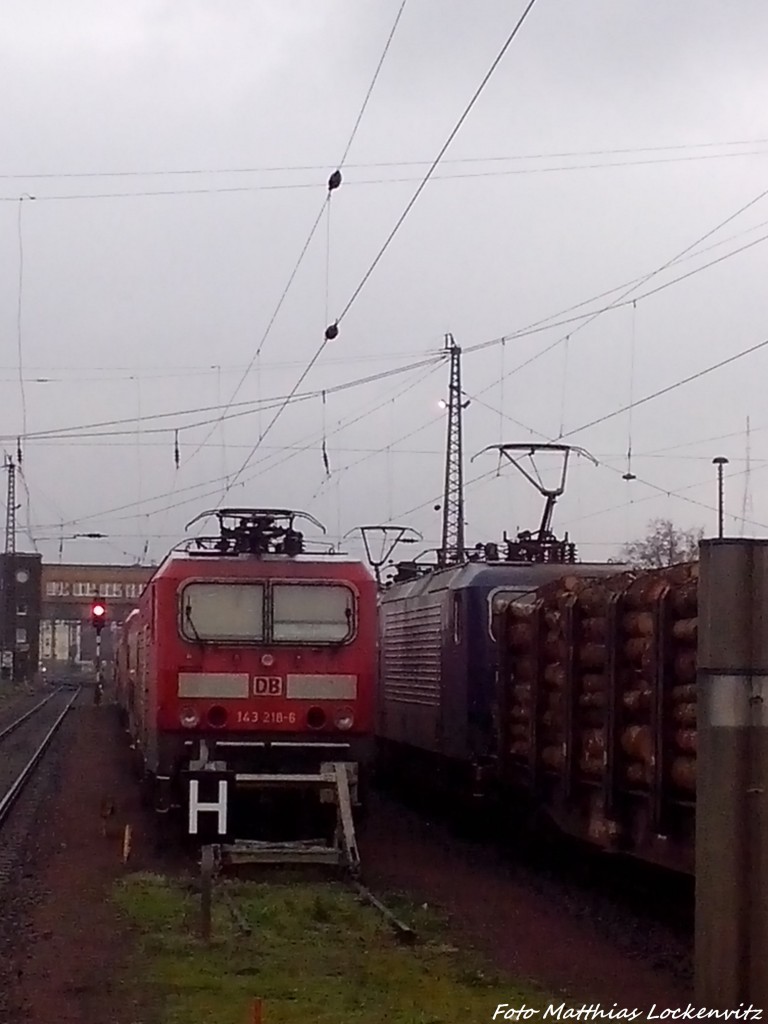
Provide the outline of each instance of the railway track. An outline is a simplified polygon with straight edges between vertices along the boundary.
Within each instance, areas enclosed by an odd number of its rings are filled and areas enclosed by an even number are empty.
[[[59,688],[14,719],[0,730],[0,828],[4,824],[25,787],[30,780],[54,737],[79,695],[80,689],[75,691]]]
[[[400,918],[396,914],[369,886],[365,884],[353,873],[345,870],[339,879],[338,875],[333,881],[342,881],[356,896],[360,904],[370,907],[379,914],[392,930],[396,938],[404,944],[411,945],[417,942],[418,938],[417,932],[406,922]],[[216,880],[222,873],[220,864],[217,864],[213,846],[205,846],[201,849],[199,864],[200,869],[199,886],[201,901],[201,918],[200,929],[201,935],[206,941],[210,941],[211,933],[211,912]],[[251,935],[252,925],[243,911],[232,897],[224,890],[218,889],[217,896],[227,908],[235,924],[244,935]],[[318,875],[304,875],[314,880],[318,880]]]

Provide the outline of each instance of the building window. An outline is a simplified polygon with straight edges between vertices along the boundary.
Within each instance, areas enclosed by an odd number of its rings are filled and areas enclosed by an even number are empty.
[[[17,614],[20,616],[26,616],[28,613],[27,603],[20,602],[17,606]]]
[[[16,644],[25,644],[27,640],[27,632],[25,628],[16,628]]]

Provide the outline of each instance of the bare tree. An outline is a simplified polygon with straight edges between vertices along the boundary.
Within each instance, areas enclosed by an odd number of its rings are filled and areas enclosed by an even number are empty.
[[[704,534],[703,528],[684,530],[677,528],[670,519],[654,519],[648,523],[648,534],[642,539],[626,544],[622,550],[622,561],[641,568],[660,568],[685,562],[698,560],[698,546]]]

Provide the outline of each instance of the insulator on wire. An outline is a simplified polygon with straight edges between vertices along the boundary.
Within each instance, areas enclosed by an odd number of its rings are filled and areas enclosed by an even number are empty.
[[[338,335],[339,331],[337,323],[335,323],[328,326],[325,331],[325,337],[326,341],[334,340]]]
[[[20,441],[20,438],[17,437],[17,463],[21,466],[23,460],[22,455],[22,449]]]
[[[331,477],[331,473],[329,459],[327,451],[326,439],[323,439],[322,446],[322,457],[324,466],[326,473],[326,477],[329,478]]]
[[[328,180],[328,191],[330,192],[338,188],[342,181],[342,176],[341,171],[337,169],[330,176]]]
[[[178,428],[175,432],[174,453],[174,459],[176,468],[178,469],[180,465],[180,456],[178,434]]]

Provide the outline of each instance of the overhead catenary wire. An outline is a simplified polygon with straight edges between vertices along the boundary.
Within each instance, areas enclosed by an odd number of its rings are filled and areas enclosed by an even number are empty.
[[[254,365],[259,358],[272,329],[315,234],[328,204],[327,197],[323,202],[284,287],[251,360],[242,374],[228,402],[224,407],[223,417],[233,403]],[[185,462],[191,461],[198,453],[217,428],[221,420],[216,420],[208,433],[198,446],[187,458]]]
[[[27,432],[27,411],[24,375],[23,342],[24,259],[24,250],[22,214],[24,200],[34,200],[27,194],[18,198],[17,232],[18,252],[18,275],[16,323],[18,376],[21,406],[21,436],[17,441],[17,467],[25,498],[26,522],[24,529],[27,534],[35,552],[39,550],[32,528],[31,496],[23,466],[22,439],[26,442]]]
[[[335,474],[337,479],[352,469],[373,457],[389,452],[397,445],[419,433],[427,427],[439,421],[443,417],[432,417],[427,421],[392,440],[386,445],[366,452],[362,457],[340,467]],[[400,398],[426,380],[434,371],[436,367],[432,367],[426,374],[420,376],[403,388],[395,398]],[[323,492],[327,481],[323,481],[311,497],[313,501]],[[386,404],[394,404],[395,399],[390,399]]]
[[[69,520],[63,520],[63,526],[74,526],[89,521],[106,518],[114,513],[130,510],[136,507],[136,502],[129,502],[97,512],[88,513]],[[372,415],[387,404],[391,399],[389,395],[373,406],[367,405],[359,414],[341,421],[336,427],[328,431],[329,437],[356,424]],[[144,499],[143,505],[153,504],[173,495],[195,491],[212,484],[220,484],[223,478],[215,477],[171,491],[167,491]],[[309,444],[294,449],[286,456],[284,447],[276,449],[282,465],[292,457],[308,450],[310,446],[319,440],[316,432],[311,432]],[[431,368],[427,376],[446,362],[445,353],[441,352],[431,360]],[[195,501],[219,492],[218,490],[209,494],[197,495],[189,500]],[[267,461],[275,455],[274,451],[265,456],[257,465]],[[410,366],[409,370],[424,368],[425,362]],[[153,515],[166,509],[154,509],[148,513]],[[407,385],[398,389],[402,393],[408,389]],[[59,522],[47,525],[51,528],[59,526]],[[168,507],[179,507],[180,503]]]
[[[134,416],[33,432],[27,435],[33,439],[76,438],[88,436],[112,436],[135,433],[134,425],[123,431],[105,431],[98,428],[131,424],[135,425],[138,419]],[[342,392],[376,382],[430,365],[437,365],[443,360],[439,352],[428,357],[399,367],[325,387],[327,394]],[[275,396],[260,403],[251,401],[236,403],[237,407],[247,406],[244,411],[230,414],[228,418],[253,414],[257,408],[270,409],[283,404],[288,396]],[[186,409],[160,413],[145,414],[141,415],[141,422],[159,420],[218,410],[220,406],[214,405],[195,409]],[[142,433],[174,433],[176,429],[188,430],[194,427],[207,425],[211,419],[185,424],[178,428],[174,425],[154,429],[145,429]],[[290,396],[295,402],[311,400],[321,395],[323,388]],[[12,440],[14,435],[0,435],[0,440]]]
[[[562,437],[565,427],[565,413],[567,392],[568,374],[569,342],[570,336],[566,335],[564,344],[563,363],[560,415],[558,438]],[[503,389],[504,377],[501,382]]]
[[[722,368],[768,346],[768,338],[754,345],[673,383],[655,391],[620,408],[597,418],[589,422],[562,434],[561,438],[567,437],[604,422],[621,414],[673,391]],[[527,427],[533,433],[547,440],[552,440],[544,434]],[[646,481],[639,481],[647,485],[667,493],[666,489],[661,488]],[[601,462],[606,468],[616,471],[609,463]],[[499,411],[486,403],[481,403],[487,406],[491,411]],[[472,396],[473,400],[477,401],[476,396]]]
[[[336,325],[340,324],[354,303],[408,215],[421,193],[427,185],[445,153],[453,141],[505,54],[517,35],[537,0],[529,0],[526,6],[493,62],[436,156],[419,185],[360,281],[336,320]]]
[[[148,169],[120,170],[0,173],[0,180],[84,179],[96,178],[187,176],[227,174],[310,171],[325,170],[327,162],[311,164],[164,169]],[[713,141],[637,147],[609,148],[587,150],[467,157],[446,159],[445,163],[471,163],[516,160],[535,160],[658,152],[768,144],[768,138],[753,138],[749,139]],[[355,169],[381,167],[426,166],[430,160],[401,160],[360,163],[347,165]]]
[[[349,299],[334,323],[327,326],[323,340],[310,360],[293,388],[294,393],[309,373],[322,354],[327,344],[337,336],[339,325],[349,311],[376,267],[437,167],[444,154],[457,134],[499,63],[518,33],[537,0],[529,0],[523,12],[461,115],[411,198]],[[230,483],[234,485],[247,467],[263,439],[268,434],[283,412],[283,408],[279,408],[265,430]]]
[[[170,510],[182,507],[193,502],[198,502],[204,498],[213,497],[219,494],[219,489],[215,488],[202,494],[196,494],[188,498],[174,502],[153,510],[145,515],[153,515]],[[367,409],[345,424],[327,432],[329,437],[343,429],[347,429],[382,408],[389,402],[391,398],[387,398],[372,408]],[[309,445],[299,446],[292,450],[286,455],[284,449],[278,449],[279,459],[274,465],[283,465],[293,458],[309,450],[316,441],[316,434]],[[99,519],[115,511],[119,511],[133,507],[133,503],[128,503],[120,508],[110,510],[106,513],[89,514],[72,521],[76,523],[94,519]],[[220,483],[215,477],[214,480],[204,481],[186,488],[180,488],[178,492],[194,490],[211,483]],[[266,469],[258,468],[249,476],[244,479],[243,484],[274,467],[269,465]],[[132,515],[116,516],[117,521],[131,519]],[[273,453],[264,457],[256,466],[274,457]],[[160,500],[163,495],[156,496],[156,500]],[[336,474],[337,481],[341,474]],[[380,454],[379,450],[375,453]]]
[[[632,399],[632,397],[634,396],[630,395],[631,401]]]
[[[281,295],[253,356],[240,379],[230,399],[230,403],[233,402],[262,352],[264,346],[314,237],[324,213],[327,219],[326,288],[326,305],[328,301],[330,267],[330,214],[332,193],[341,185],[341,171],[355,137],[388,51],[407,0],[403,0],[400,7],[358,114],[349,137],[341,160],[328,180],[326,195]],[[210,435],[211,431],[197,449],[188,457],[187,462],[194,458]],[[258,443],[263,440],[264,433],[260,429]],[[225,485],[222,501],[228,490]]]
[[[431,180],[439,182],[494,178],[626,168],[712,160],[757,157],[768,157],[768,149],[736,153],[708,154],[581,164],[570,164],[542,167],[528,167],[452,173],[435,175]],[[303,182],[264,183],[243,185],[198,187],[194,188],[148,189],[117,192],[41,194],[35,197],[41,203],[51,202],[56,203],[153,198],[163,198],[254,193],[272,191],[316,190],[320,183],[316,180]],[[346,183],[347,187],[383,186],[414,183],[422,180],[417,176],[349,179]],[[14,196],[0,196],[0,202],[15,202]]]
[[[741,359],[768,346],[768,338],[716,363],[702,369],[686,377],[625,405],[618,409],[600,416],[569,431],[561,436],[568,437],[602,423],[621,414],[669,393]]]
[[[78,171],[0,173],[0,180],[86,179],[90,178],[188,176],[226,174],[309,171],[323,170],[328,166],[327,161],[313,164],[293,165],[260,165],[225,167]],[[650,146],[561,151],[453,158],[447,159],[445,163],[469,163],[514,160],[530,160],[657,152],[768,144],[768,138],[740,139]],[[430,160],[410,160],[367,162],[347,165],[355,169],[381,167],[426,166]]]
[[[636,505],[656,499],[660,493],[672,498],[676,498],[703,508],[711,512],[717,512],[716,508],[685,496],[683,492],[702,487],[711,486],[711,474],[706,479],[702,479],[672,490],[642,480],[639,482],[654,489],[655,493],[639,498],[635,498],[632,503]],[[594,518],[623,509],[627,506],[628,502],[624,502],[589,512],[568,519],[568,525]],[[741,516],[729,513],[736,521],[768,530],[768,525],[753,520],[742,514]],[[739,478],[747,473],[747,468],[724,474],[724,479]],[[768,461],[758,468],[758,472],[768,468]]]
[[[111,376],[84,376],[80,364],[51,367],[49,364],[44,367],[26,365],[26,373],[40,368],[49,371],[71,372],[77,375],[76,379],[68,377],[25,377],[25,383],[65,383],[69,385],[80,382],[87,383],[135,380],[138,375],[142,381],[157,381],[190,376],[199,376],[203,377],[218,373],[240,373],[243,365],[197,365],[177,366],[173,368],[152,367],[148,368],[158,372],[130,373],[122,373]],[[325,365],[340,364],[346,365],[373,362],[388,362],[429,355],[431,350],[394,350],[383,353],[360,354],[344,358],[328,358]],[[281,360],[262,363],[262,370],[279,370],[303,365],[303,360]],[[92,371],[112,372],[127,369],[123,367],[107,366],[91,366]],[[10,366],[0,366],[0,371],[16,371],[17,367],[15,363]],[[0,378],[0,382],[11,382],[17,380],[17,375],[12,378]]]
[[[630,346],[629,398],[628,421],[627,457],[626,470],[623,479],[630,481],[635,479],[632,470],[632,425],[634,405],[635,348],[636,340],[636,302],[633,302],[632,311]]]
[[[24,250],[22,216],[23,202],[27,199],[32,199],[32,196],[21,196],[18,200],[17,233],[18,253],[18,276],[16,322],[18,379],[20,390],[22,421],[22,431],[21,436],[26,440],[27,428],[27,416],[24,374],[23,343],[23,307],[24,285]]]
[[[685,258],[702,243],[768,195],[768,189],[765,189],[671,258],[653,270],[631,282],[617,299],[597,309],[571,318],[556,320],[556,317],[549,317],[533,323],[522,329],[492,340],[466,347],[465,352],[471,353],[495,346],[505,341],[565,325],[578,324],[568,334],[556,340],[508,373],[514,373],[536,361],[584,328],[604,313],[638,302],[688,278],[768,240],[768,235],[764,235],[676,278],[670,280],[632,299],[627,298],[638,288]],[[579,303],[563,311],[563,315],[585,305],[594,299]],[[612,292],[603,292],[597,299]],[[623,286],[610,291],[622,290]]]
[[[629,285],[642,281],[641,276],[614,287],[532,323],[512,333],[476,344],[466,351],[472,353],[538,332],[531,329],[547,330],[562,324],[551,323],[567,313],[621,290]],[[71,370],[77,374],[77,382],[66,378],[36,377],[25,377],[26,383],[86,383],[136,379],[136,372],[108,377],[103,376],[89,377],[83,376],[81,366],[52,366],[47,363],[45,367],[29,366],[28,370],[44,369],[49,372]],[[218,371],[238,372],[240,366],[222,367],[208,365],[179,367],[167,371],[157,368],[158,372],[141,374],[142,380],[159,380],[185,376],[204,375]],[[401,350],[391,352],[333,358],[326,358],[326,364],[341,363],[346,365],[361,362],[383,362],[401,358],[428,355],[427,351]],[[768,219],[691,254],[676,262],[686,262],[768,224]],[[304,364],[301,360],[262,363],[263,368],[280,369]],[[94,371],[105,371],[127,370],[132,368],[109,366],[91,366]],[[744,249],[740,247],[726,254],[724,258],[740,254]],[[709,263],[695,269],[695,273],[707,269],[715,264]],[[0,370],[17,370],[16,366],[0,366]],[[756,243],[768,240],[768,236],[761,236]],[[673,284],[685,279],[681,277],[667,283]],[[643,295],[624,304],[640,301]],[[583,315],[591,316],[591,311]]]
[[[399,23],[406,5],[407,0],[402,0],[390,31],[385,43],[379,60],[364,98],[359,112],[351,132],[341,159],[336,166],[340,169],[345,165],[346,160],[371,97],[374,88],[389,50]]]
[[[678,451],[682,448],[687,448],[705,444],[715,441],[724,440],[743,435],[743,430],[739,430],[716,435],[713,435],[688,441],[685,441],[644,452],[640,453],[643,457],[660,457],[669,452]],[[752,427],[752,432],[768,430],[768,423],[760,427]]]
[[[507,334],[465,348],[465,352],[469,354],[548,330],[569,323],[577,322],[582,317],[576,317],[566,320],[558,319],[573,311],[643,280],[643,276],[613,287]],[[382,361],[424,354],[410,350],[326,359],[326,363],[353,363],[369,361]],[[207,375],[218,367],[188,366],[165,371],[158,367],[158,373],[145,373],[141,375],[143,380],[166,379],[189,375]],[[678,283],[689,276],[710,268],[723,260],[739,254],[754,245],[768,240],[768,234],[725,254],[722,258],[696,268],[687,274],[665,283],[662,288]],[[84,377],[80,367],[68,366],[52,366],[46,363],[44,370],[51,371],[71,370],[77,373],[77,381],[86,383],[119,380],[135,380],[136,373],[107,377]],[[685,262],[723,245],[732,240],[766,225],[768,221],[763,221],[686,257],[678,262]],[[27,377],[26,382],[45,383],[77,383],[68,379]],[[274,362],[263,366],[275,369],[304,364],[301,360]],[[656,293],[660,289],[655,289],[621,305],[625,306]],[[93,371],[103,370],[112,372],[129,367],[108,367],[92,366]],[[610,304],[601,308],[600,313],[619,307]],[[221,367],[229,372],[238,372],[239,366]],[[582,316],[590,317],[594,311],[587,311]],[[0,366],[0,370],[17,368]],[[32,366],[29,370],[44,368]]]
[[[687,462],[711,462],[711,456],[698,454],[659,454],[633,451],[633,459],[653,460],[670,463]],[[133,447],[133,442],[106,440],[102,442],[96,441],[88,441],[84,443],[64,441],[39,442],[40,447],[123,448]],[[263,451],[275,454],[296,451],[322,451],[321,439],[306,445],[297,444],[265,445]],[[393,450],[392,454],[400,456],[439,456],[444,454],[444,449],[438,445],[434,447],[423,447]],[[334,450],[339,454],[378,455],[382,453],[381,445],[375,448],[362,445],[337,445]],[[619,452],[605,452],[593,453],[597,458],[607,461],[614,461],[623,467],[627,453],[623,450]],[[143,443],[145,448],[155,447],[167,452],[167,443],[163,441],[151,441]],[[437,420],[431,420],[417,428],[417,432],[437,423]],[[743,438],[745,433],[743,429],[723,436],[733,436]],[[730,462],[747,461],[743,456],[728,457]],[[249,443],[239,443],[232,446],[238,449],[248,449]],[[751,460],[753,465],[768,463],[768,459]],[[535,431],[523,424],[518,424],[532,435]],[[499,412],[492,406],[486,407],[495,414]],[[750,428],[754,431],[768,429],[765,425],[761,428]],[[396,441],[389,441],[387,447],[394,445]],[[215,479],[224,479],[223,475]],[[704,443],[698,440],[696,444]]]
[[[556,320],[557,317],[617,290],[625,286],[618,286],[582,302],[507,334],[489,340],[464,347],[464,353],[470,355],[480,351],[562,326],[575,323],[584,318],[592,316],[595,311],[589,311],[579,316]],[[670,280],[632,299],[606,305],[596,312],[600,313],[632,305],[662,291],[749,249],[768,240],[768,234],[760,237],[686,273]],[[505,375],[505,379],[544,355],[548,349],[533,355],[530,359],[508,371]],[[335,361],[342,362],[361,362],[366,360],[362,357],[347,360],[341,359]],[[251,402],[233,403],[233,405],[251,405]],[[416,355],[416,352],[404,352],[399,355]],[[13,435],[0,435],[1,439],[8,439]],[[374,362],[388,357],[376,356]],[[550,348],[564,340],[564,338],[554,342]],[[203,409],[214,409],[220,406],[208,406]],[[128,377],[119,379],[135,379],[135,374]],[[127,421],[134,422],[136,417],[129,417]],[[495,386],[500,381],[496,379],[491,386]],[[155,418],[160,415],[174,415],[172,414],[156,414]],[[95,380],[112,378],[91,378]],[[314,397],[315,391],[308,395]]]
[[[464,351],[470,354],[514,340],[540,333],[562,326],[576,323],[587,317],[592,320],[602,313],[633,305],[722,262],[731,257],[742,253],[756,245],[768,241],[768,234],[725,254],[684,274],[663,283],[632,299],[626,298],[607,305],[598,310],[548,323],[544,320],[512,333],[484,342],[469,346]],[[506,372],[505,379],[517,373],[533,363],[571,337],[575,331],[571,331]],[[500,382],[497,378],[480,390],[481,394],[497,386]],[[583,302],[577,305],[587,304]]]
[[[594,310],[586,312],[580,316],[564,319],[566,314],[623,289],[629,285],[643,281],[643,276],[599,293],[548,316],[532,322],[525,326],[507,334],[467,347],[464,351],[472,353],[497,346],[511,340],[526,337],[568,324],[575,323],[585,317],[591,316]],[[626,302],[605,305],[598,312],[605,312],[623,306],[650,296],[663,289],[686,279],[694,274],[707,269],[730,257],[741,253],[752,246],[768,240],[768,235],[764,235],[750,243],[732,250],[723,257],[696,268],[688,274],[673,279],[662,286]],[[727,238],[698,252],[692,253],[677,262],[686,262],[699,256],[759,227],[766,226],[768,220]],[[546,350],[533,356],[532,360],[538,359],[542,355],[546,354]],[[523,366],[512,369],[513,374]]]
[[[635,499],[636,503],[651,499],[660,494],[685,502],[714,513],[718,510],[713,506],[684,495],[682,491],[711,483],[710,479],[673,490],[639,477],[637,483],[650,488],[656,493],[645,498]],[[395,517],[390,518],[389,522],[396,522],[432,505],[441,498],[439,494],[404,511],[400,511]],[[495,476],[496,471],[492,469],[477,475],[466,482],[465,487],[468,489]],[[628,502],[624,501],[617,505],[596,513],[589,513],[579,517],[579,520],[600,514],[625,508]],[[622,470],[598,459],[598,466],[620,475]],[[553,440],[547,435],[528,426],[529,432],[547,441]],[[748,518],[748,524],[768,531],[768,525]],[[741,470],[727,476],[741,475]],[[732,514],[733,519],[739,520],[742,518]],[[768,469],[767,463],[762,468]],[[569,523],[576,521],[570,518]]]
[[[670,284],[674,284],[675,282],[676,281],[681,280],[683,279],[677,279],[673,282],[667,283],[661,287],[669,287]],[[707,267],[697,267],[699,268],[695,268],[692,272],[697,272],[701,269],[705,269]],[[725,256],[721,258],[727,258],[731,255],[735,254],[732,252],[724,255]],[[748,247],[742,247],[739,249],[735,251],[738,252],[743,251],[744,248],[750,248]],[[488,343],[486,343],[479,347],[486,347]],[[723,243],[718,243],[715,245],[719,246]],[[615,291],[619,289],[613,289],[610,291]],[[499,342],[498,338],[495,343],[499,343]],[[761,240],[757,240],[758,242],[763,241],[762,238]],[[653,292],[657,291],[657,289],[654,289]],[[720,262],[720,260],[718,260],[714,262]],[[690,256],[686,258],[691,258]],[[714,247],[709,247],[712,248],[716,248]],[[709,265],[713,265],[711,264],[706,264]],[[610,294],[608,293],[603,293],[606,294]],[[693,443],[695,442],[691,442],[689,443]],[[687,276],[687,273],[686,275],[683,276]]]
[[[134,508],[136,502],[129,502],[122,505],[95,513],[91,513],[69,520],[63,520],[63,525],[73,526],[89,520],[105,518],[116,512]],[[174,496],[174,494],[195,491],[210,484],[220,484],[225,478],[214,478],[210,480],[205,480],[173,491],[165,492],[144,500],[144,504],[153,503]],[[308,444],[292,446],[288,449],[281,447],[266,455],[262,461],[267,461],[274,456],[276,451],[281,457],[281,461],[285,462],[293,456],[307,451],[318,440],[314,434]],[[389,401],[388,398],[372,408],[368,407],[358,415],[346,421],[341,421],[337,427],[329,432],[329,436],[349,427],[374,413]],[[177,507],[184,503],[173,503],[165,507],[169,509]],[[197,495],[189,500],[196,501],[208,495]],[[149,514],[155,514],[166,509],[153,509]],[[285,455],[286,450],[290,453]]]

